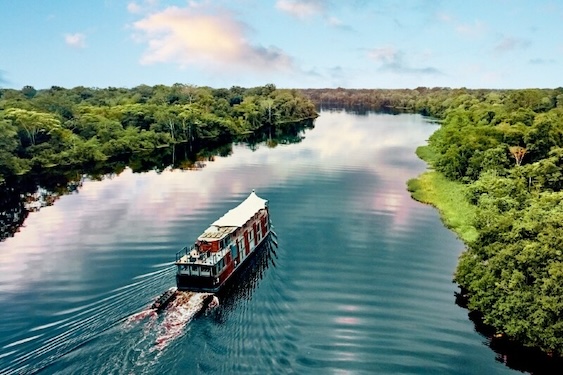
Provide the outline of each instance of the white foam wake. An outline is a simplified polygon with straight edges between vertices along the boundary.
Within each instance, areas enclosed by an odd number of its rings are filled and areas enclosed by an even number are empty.
[[[176,297],[164,311],[164,318],[159,327],[159,331],[155,343],[156,350],[162,350],[172,341],[185,332],[185,327],[194,317],[198,313],[207,308],[215,308],[218,304],[217,297],[207,293],[182,292],[178,291]],[[211,301],[209,296],[212,296]]]

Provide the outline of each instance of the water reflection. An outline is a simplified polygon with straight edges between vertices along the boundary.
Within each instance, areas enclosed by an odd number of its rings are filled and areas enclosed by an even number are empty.
[[[19,234],[0,243],[0,302],[3,306],[0,324],[0,347],[6,348],[0,363],[10,363],[24,357],[33,362],[29,354],[54,342],[63,349],[81,342],[82,337],[95,338],[57,359],[48,372],[137,373],[501,373],[509,371],[497,364],[468,321],[465,312],[452,303],[451,275],[462,244],[442,226],[434,210],[411,200],[404,183],[425,169],[424,163],[416,158],[413,151],[437,128],[419,116],[353,115],[335,111],[317,119],[315,130],[303,132],[294,138],[302,141],[289,145],[267,138],[249,148],[244,144],[233,144],[229,156],[203,155],[198,171],[164,167],[168,161],[145,173],[134,173],[149,167],[142,162],[96,181],[87,178],[75,194],[63,196],[53,205],[29,215]],[[153,299],[175,283],[171,263],[176,250],[189,243],[219,216],[246,197],[252,188],[270,201],[271,217],[280,236],[280,247],[257,257],[247,276],[243,273],[231,291],[226,290],[219,309],[194,321],[156,357],[142,357],[135,348],[147,346],[146,333],[139,327],[125,333],[110,328],[118,317],[131,315],[151,303]],[[79,328],[65,336],[65,324]],[[181,161],[178,151],[170,160]]]
[[[217,295],[221,304],[221,308],[216,310],[219,321],[225,318],[222,315],[233,309],[244,300],[250,300],[254,292],[259,286],[260,281],[265,277],[265,274],[270,267],[276,267],[275,261],[277,257],[276,246],[271,234],[256,250],[252,258],[240,269]]]
[[[23,223],[30,212],[35,212],[45,207],[51,206],[62,196],[79,192],[85,181],[97,181],[114,178],[126,170],[138,173],[153,171],[160,173],[166,170],[177,170],[197,171],[203,169],[209,162],[213,162],[216,157],[228,158],[233,152],[233,144],[229,143],[194,149],[189,145],[178,145],[173,147],[159,149],[154,152],[136,153],[123,159],[87,167],[83,170],[73,170],[61,169],[56,167],[38,172],[34,172],[22,177],[13,179],[0,185],[0,242],[6,238],[14,235]],[[312,121],[305,121],[286,124],[282,127],[268,127],[261,132],[254,133],[241,137],[239,144],[243,145],[254,151],[264,144],[269,148],[274,148],[280,145],[297,143],[303,140],[303,132],[307,129],[311,129],[315,126]]]
[[[468,311],[468,319],[473,322],[476,331],[486,339],[486,343],[496,354],[495,360],[507,366],[512,369],[532,374],[558,374],[563,367],[563,358],[550,355],[536,348],[525,347],[517,342],[512,341],[502,334],[498,334],[495,328],[484,323],[482,315],[475,311]],[[464,291],[455,293],[455,301],[458,306],[467,310],[467,296]]]

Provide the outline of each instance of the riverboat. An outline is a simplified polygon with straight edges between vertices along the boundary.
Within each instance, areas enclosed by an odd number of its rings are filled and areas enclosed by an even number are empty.
[[[269,238],[271,231],[268,206],[268,201],[257,196],[254,189],[247,198],[236,207],[230,210],[220,218],[214,222],[200,235],[192,246],[182,248],[176,255],[175,264],[177,268],[176,279],[178,289],[191,291],[216,293],[220,290],[234,273],[259,249],[260,245]]]

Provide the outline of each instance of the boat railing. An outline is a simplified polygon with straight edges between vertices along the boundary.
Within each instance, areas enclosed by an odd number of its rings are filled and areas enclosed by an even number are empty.
[[[188,246],[184,246],[181,250],[176,253],[176,262],[179,262],[182,257],[189,254],[191,251],[195,249],[195,245],[193,245],[189,247]]]

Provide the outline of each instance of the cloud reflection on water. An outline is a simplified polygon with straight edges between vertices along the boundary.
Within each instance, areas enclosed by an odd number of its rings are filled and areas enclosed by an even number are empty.
[[[388,215],[393,224],[391,228],[401,228],[409,225],[410,210],[413,206],[404,183],[424,169],[424,164],[413,157],[414,148],[424,142],[435,129],[435,125],[423,122],[418,115],[378,115],[356,116],[341,112],[325,112],[316,121],[316,128],[306,132],[304,140],[300,144],[280,145],[271,149],[262,144],[254,151],[244,146],[234,146],[232,156],[216,158],[199,171],[168,170],[158,174],[154,172],[135,174],[128,170],[116,177],[99,181],[87,181],[77,194],[62,197],[55,205],[29,215],[20,232],[0,244],[0,293],[8,293],[27,288],[31,284],[39,284],[47,278],[70,282],[78,282],[89,272],[91,257],[96,254],[114,249],[119,242],[149,247],[160,239],[162,244],[169,242],[170,223],[187,217],[199,222],[202,213],[214,217],[221,214],[216,208],[227,203],[230,208],[253,189],[259,192],[271,186],[285,186],[298,185],[308,180],[314,181],[319,175],[337,179],[350,172],[357,171],[366,172],[381,180],[376,191],[362,191],[361,187],[345,186],[342,191],[359,191],[366,199],[358,201],[358,211],[367,210]],[[187,233],[183,241],[189,241],[189,236],[198,233]],[[208,222],[197,223],[203,230]],[[169,249],[171,258],[177,249]]]

